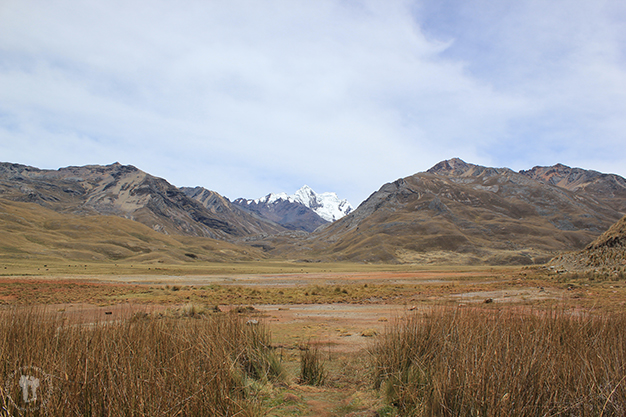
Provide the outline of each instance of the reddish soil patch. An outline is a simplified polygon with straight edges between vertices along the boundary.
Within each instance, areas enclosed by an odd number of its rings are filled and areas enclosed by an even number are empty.
[[[263,315],[266,321],[270,324],[275,344],[287,348],[293,348],[308,341],[312,341],[323,349],[334,352],[351,352],[360,350],[366,347],[372,336],[382,332],[387,323],[404,315],[407,310],[407,306],[393,305],[324,304],[299,304],[295,305],[259,305],[255,306]]]
[[[403,272],[351,272],[345,273],[333,272],[311,273],[261,274],[209,275],[193,275],[175,276],[153,275],[138,275],[128,276],[124,275],[110,276],[78,277],[76,279],[99,282],[108,282],[136,284],[207,285],[213,284],[228,285],[287,287],[303,285],[319,285],[364,284],[374,283],[385,284],[408,284],[422,282],[435,282],[482,277],[501,277],[504,273],[495,270],[467,271],[425,271]]]

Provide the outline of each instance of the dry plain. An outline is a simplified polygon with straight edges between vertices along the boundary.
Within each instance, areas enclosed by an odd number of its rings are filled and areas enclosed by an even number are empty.
[[[562,274],[545,267],[486,267],[394,266],[351,264],[316,264],[280,262],[217,264],[199,266],[89,263],[84,264],[52,262],[48,264],[5,264],[0,279],[0,308],[40,305],[50,311],[63,313],[67,322],[119,321],[128,319],[139,313],[173,315],[190,310],[203,314],[236,309],[252,323],[257,321],[268,325],[272,336],[272,345],[287,373],[286,381],[261,394],[259,399],[268,415],[363,416],[385,415],[385,403],[381,393],[372,389],[372,373],[369,350],[373,340],[391,324],[434,306],[445,306],[463,309],[476,308],[497,311],[520,308],[544,309],[557,307],[569,311],[619,311],[626,301],[626,283]],[[324,386],[309,386],[298,383],[300,347],[307,343],[319,347],[328,375]]]

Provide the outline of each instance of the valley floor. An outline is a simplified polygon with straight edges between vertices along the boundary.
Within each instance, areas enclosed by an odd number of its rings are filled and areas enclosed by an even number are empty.
[[[188,313],[209,314],[217,309],[222,311],[237,309],[250,320],[268,323],[272,336],[272,342],[288,374],[287,382],[264,393],[263,405],[273,416],[365,416],[384,415],[386,408],[381,393],[373,390],[368,350],[374,338],[394,322],[403,320],[408,313],[439,305],[461,308],[477,307],[494,310],[525,307],[541,309],[556,306],[565,310],[584,310],[611,311],[623,309],[626,299],[626,283],[558,274],[545,268],[477,268],[459,269],[445,268],[380,270],[363,268],[355,272],[343,267],[333,271],[327,266],[308,267],[297,272],[298,265],[283,273],[277,268],[259,273],[250,273],[250,268],[212,273],[147,270],[128,273],[128,265],[121,274],[113,267],[107,270],[102,265],[88,265],[78,267],[45,265],[46,269],[57,268],[48,275],[39,267],[38,273],[0,276],[0,308],[41,305],[54,312],[62,312],[68,322],[124,320],[144,312],[167,315]],[[326,384],[318,387],[298,384],[300,347],[307,344],[319,347],[328,375]]]

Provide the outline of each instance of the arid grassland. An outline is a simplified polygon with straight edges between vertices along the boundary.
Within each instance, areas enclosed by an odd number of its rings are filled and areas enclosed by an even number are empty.
[[[59,415],[374,416],[449,416],[626,415],[626,312],[626,280],[622,275],[595,273],[560,273],[547,267],[418,267],[371,265],[249,262],[205,265],[161,265],[104,263],[68,264],[6,264],[6,274],[0,278],[0,363],[1,415]],[[24,403],[18,376],[25,372],[39,378],[37,403]]]

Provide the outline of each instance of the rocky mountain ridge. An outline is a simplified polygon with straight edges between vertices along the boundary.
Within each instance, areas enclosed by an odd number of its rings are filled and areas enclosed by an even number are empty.
[[[234,201],[241,206],[249,205],[260,206],[270,206],[280,202],[300,204],[316,213],[320,217],[327,222],[332,222],[341,218],[350,213],[354,209],[346,199],[341,199],[333,192],[317,193],[306,184],[292,195],[288,195],[284,192],[280,193],[271,193],[261,198],[255,199],[245,199],[241,198]]]
[[[105,166],[94,165],[79,167],[69,167],[56,170],[43,170],[18,164],[0,163],[0,198],[16,201],[35,203],[58,212],[82,215],[98,214],[119,216],[140,222],[159,232],[192,236],[201,236],[226,240],[249,235],[263,233],[268,234],[277,233],[286,230],[280,226],[249,217],[244,213],[226,213],[208,208],[165,180],[148,174],[132,166],[125,166],[118,163]]]
[[[33,203],[62,214],[77,215],[113,215],[137,221],[163,234],[208,237],[261,249],[264,256],[313,261],[347,261],[366,262],[476,264],[528,264],[545,262],[559,252],[581,250],[626,213],[626,180],[620,176],[558,165],[516,172],[507,168],[494,168],[471,164],[456,158],[436,164],[430,169],[384,185],[357,208],[335,222],[329,223],[299,200],[314,208],[318,195],[305,186],[297,197],[270,194],[263,199],[230,201],[217,193],[200,187],[180,188],[131,166],[119,165],[72,167],[55,170],[43,170],[18,164],[0,163],[0,200]],[[260,210],[262,206],[270,206],[274,212]]]
[[[543,173],[551,170],[565,179],[573,170],[563,165],[516,172],[507,168],[492,168],[467,163],[457,158],[437,163],[429,170],[384,185],[349,215],[317,231],[306,242],[310,254],[342,260],[381,262],[518,263],[522,264],[543,263],[560,251],[581,249],[624,215],[621,209],[626,203],[626,182],[622,177],[605,174],[598,176],[592,172],[582,186],[568,188],[551,183]],[[556,183],[574,185],[575,181],[560,180]],[[613,191],[608,195],[603,194],[609,187]]]

